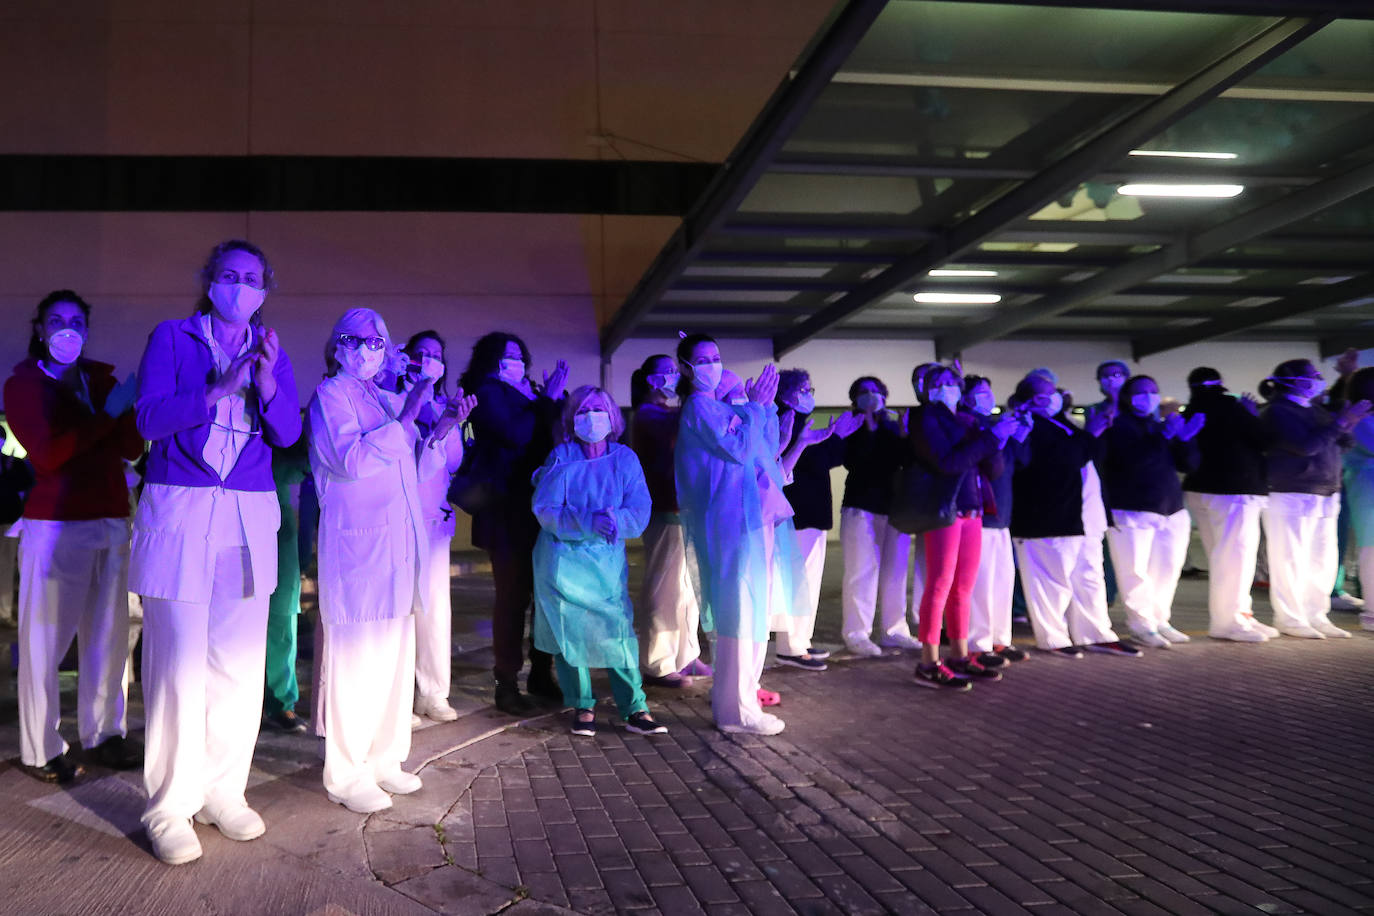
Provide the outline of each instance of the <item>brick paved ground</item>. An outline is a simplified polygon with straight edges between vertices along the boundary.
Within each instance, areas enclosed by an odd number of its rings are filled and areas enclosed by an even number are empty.
[[[726,737],[711,729],[706,690],[651,691],[649,700],[671,734],[641,738],[611,727],[606,706],[597,739],[572,738],[556,716],[516,725],[486,708],[485,578],[459,581],[455,702],[465,714],[459,722],[418,731],[414,755],[426,788],[368,819],[325,801],[313,741],[264,734],[248,797],[270,824],[263,840],[236,845],[200,827],[206,859],[183,869],[166,869],[151,859],[137,827],[138,776],[93,771],[82,786],[67,792],[40,785],[9,765],[0,765],[0,882],[0,912],[537,913],[565,907],[580,913],[1125,913],[1342,913],[1374,910],[1374,633],[1316,643],[1288,639],[1255,647],[1206,640],[1134,660],[1092,655],[1078,662],[1040,656],[966,695],[939,694],[912,685],[910,657],[838,662],[826,673],[770,669],[764,683],[783,692],[787,731],[775,738]],[[1198,632],[1205,582],[1184,582],[1175,621]],[[13,700],[0,705],[0,751],[15,756]],[[837,594],[827,581],[820,638],[834,636]]]

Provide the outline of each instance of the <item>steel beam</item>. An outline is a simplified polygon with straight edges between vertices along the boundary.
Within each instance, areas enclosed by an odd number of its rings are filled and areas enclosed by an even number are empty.
[[[658,299],[705,244],[712,232],[734,213],[813,104],[885,7],[888,0],[851,0],[836,15],[795,72],[783,80],[697,204],[692,209],[601,334],[601,356],[608,359]]]
[[[1357,299],[1374,295],[1374,274],[1366,274],[1341,283],[1318,287],[1291,296],[1280,301],[1227,314],[1196,326],[1169,333],[1140,338],[1132,341],[1132,350],[1135,360],[1190,344],[1248,330],[1266,324],[1334,306]]]
[[[1193,111],[1324,27],[1331,17],[1281,20],[1163,95],[1148,102],[1134,114],[1112,126],[1074,152],[1057,161],[972,216],[947,231],[914,254],[898,262],[836,302],[774,338],[774,352],[778,357],[910,282],[914,278],[957,257],[997,234],[1010,222],[1023,219]]]

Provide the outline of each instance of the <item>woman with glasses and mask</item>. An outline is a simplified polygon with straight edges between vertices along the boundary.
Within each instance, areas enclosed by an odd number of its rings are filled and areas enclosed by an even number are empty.
[[[1370,412],[1370,401],[1360,400],[1332,413],[1315,402],[1324,392],[1322,376],[1310,360],[1299,359],[1283,362],[1259,385],[1259,393],[1269,402],[1260,413],[1268,436],[1266,456],[1269,497],[1261,516],[1268,549],[1270,601],[1274,611],[1274,626],[1284,635],[1311,639],[1348,637],[1352,634],[1329,621],[1330,596],[1335,580],[1338,560],[1336,546],[1342,470],[1342,452],[1352,444],[1351,431]]]
[[[413,610],[418,604],[420,556],[428,548],[416,466],[417,419],[428,400],[432,378],[422,376],[403,397],[375,382],[391,344],[386,324],[374,310],[361,308],[348,311],[335,324],[325,346],[326,377],[318,386],[308,408],[311,463],[321,510],[319,526],[319,604],[324,636],[318,688],[323,696],[325,755],[323,779],[330,800],[362,814],[391,807],[390,794],[406,794],[420,789],[421,779],[400,769],[409,753],[415,655]]]
[[[129,499],[123,462],[141,457],[143,446],[132,411],[135,381],[116,382],[113,366],[81,356],[89,331],[90,305],[69,289],[48,294],[38,305],[31,323],[29,358],[18,364],[3,388],[8,421],[34,468],[35,480],[10,535],[19,539],[18,688],[21,764],[42,781],[68,783],[81,773],[58,729],[61,720],[58,667],[74,637],[79,649],[78,724],[82,745],[92,760],[122,770],[143,763],[135,748],[126,745],[126,667],[129,623],[126,586],[129,554]],[[0,588],[12,588],[11,579],[0,582]]]
[[[476,405],[476,398],[458,389],[450,399],[445,393],[446,370],[444,341],[436,331],[428,330],[413,334],[404,348],[412,369],[405,374],[409,390],[421,389],[424,402],[415,420],[418,484],[425,529],[420,557],[420,589],[415,621],[415,713],[439,722],[454,721],[458,715],[448,701],[451,690],[451,542],[456,529],[455,516],[447,496],[451,477],[462,462],[464,446],[461,426]]]
[[[642,465],[654,509],[643,535],[645,571],[640,599],[635,606],[636,628],[640,636],[641,666],[646,684],[671,688],[690,686],[692,677],[712,675],[712,668],[701,660],[698,633],[700,609],[687,560],[687,553],[674,476],[674,460],[681,409],[677,402],[680,376],[675,359],[667,354],[651,355],[631,377],[632,446]]]
[[[533,596],[532,552],[540,530],[531,508],[532,476],[552,450],[552,431],[564,397],[568,366],[560,359],[540,386],[530,379],[531,355],[521,338],[505,332],[492,332],[477,340],[459,386],[479,399],[469,419],[474,435],[472,465],[483,470],[488,497],[472,516],[472,542],[487,552],[492,565],[495,588],[492,622],[496,708],[511,715],[525,715],[535,708],[520,690],[517,678],[524,663],[523,644]],[[551,656],[530,645],[527,691],[541,700],[558,703],[564,699],[553,674]]]
[[[137,427],[150,444],[144,487],[133,526],[129,589],[141,595],[144,610],[142,675],[146,723],[144,779],[150,801],[142,818],[156,855],[169,865],[189,862],[202,854],[191,819],[216,826],[230,840],[252,840],[266,830],[261,817],[247,805],[244,795],[262,711],[268,602],[277,582],[277,530],[281,520],[271,468],[271,449],[288,447],[300,436],[301,418],[292,364],[259,311],[275,278],[264,253],[249,242],[231,239],[212,250],[201,272],[201,298],[190,318],[163,322],[152,332],[138,372]]]
[[[533,510],[542,528],[534,553],[535,591],[534,643],[553,656],[565,702],[573,708],[572,734],[591,737],[597,733],[589,668],[608,668],[614,700],[629,732],[652,735],[668,731],[650,717],[638,670],[639,654],[629,597],[625,539],[638,536],[649,522],[651,500],[640,464],[633,451],[616,441],[625,430],[620,410],[606,391],[588,384],[575,390],[566,400],[555,434],[556,444],[545,464],[534,476]]]
[[[703,623],[715,636],[712,714],[721,731],[772,735],[783,731],[784,721],[760,708],[759,683],[767,648],[771,617],[786,618],[805,605],[793,573],[797,552],[778,456],[779,432],[774,398],[778,381],[777,370],[769,364],[743,387],[743,404],[726,403],[716,397],[724,372],[720,350],[713,338],[699,334],[684,337],[677,349],[684,399],[675,463],[677,491],[687,537],[695,553],[701,578]]]
[[[1190,639],[1170,624],[1173,600],[1186,556],[1191,529],[1179,475],[1196,469],[1199,451],[1194,440],[1206,422],[1206,415],[1195,412],[1186,420],[1176,412],[1165,421],[1156,420],[1160,399],[1157,383],[1147,375],[1132,376],[1120,389],[1117,417],[1103,435],[1103,482],[1112,517],[1107,539],[1129,626],[1140,644],[1163,649]]]

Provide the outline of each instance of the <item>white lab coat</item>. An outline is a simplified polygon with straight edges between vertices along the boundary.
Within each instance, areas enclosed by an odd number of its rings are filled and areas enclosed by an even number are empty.
[[[455,511],[448,501],[447,494],[451,477],[461,463],[463,455],[463,434],[456,426],[442,441],[424,435],[417,440],[417,483],[424,522],[419,555],[419,602],[416,609],[415,632],[416,664],[416,691],[420,696],[447,698],[451,688],[451,590],[450,575],[451,541],[455,531]],[[437,422],[442,407],[432,400],[421,412],[421,428],[430,429]]]

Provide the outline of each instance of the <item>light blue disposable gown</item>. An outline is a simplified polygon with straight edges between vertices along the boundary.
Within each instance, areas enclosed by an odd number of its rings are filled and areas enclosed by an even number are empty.
[[[576,441],[557,445],[545,463],[534,475],[533,511],[542,528],[533,553],[535,603],[533,638],[537,649],[563,656],[572,667],[638,669],[638,644],[633,628],[633,613],[628,591],[625,540],[641,535],[651,516],[651,500],[638,458],[629,447],[612,442],[604,456],[588,459]],[[618,540],[609,543],[592,529],[593,513],[609,508],[618,529]]]
[[[1354,533],[1358,547],[1374,546],[1374,417],[1367,417],[1359,422],[1352,432],[1355,444],[1344,456],[1344,487]]]
[[[704,394],[693,394],[683,406],[675,457],[675,477],[684,530],[697,558],[700,580],[702,626],[709,632],[735,639],[763,642],[788,618],[806,609],[802,577],[794,574],[800,558],[790,517],[774,524],[774,553],[771,569],[765,556],[763,528],[775,522],[764,518],[764,489],[758,477],[765,474],[781,498],[783,478],[777,459],[779,432],[776,406],[748,402],[735,406]]]

